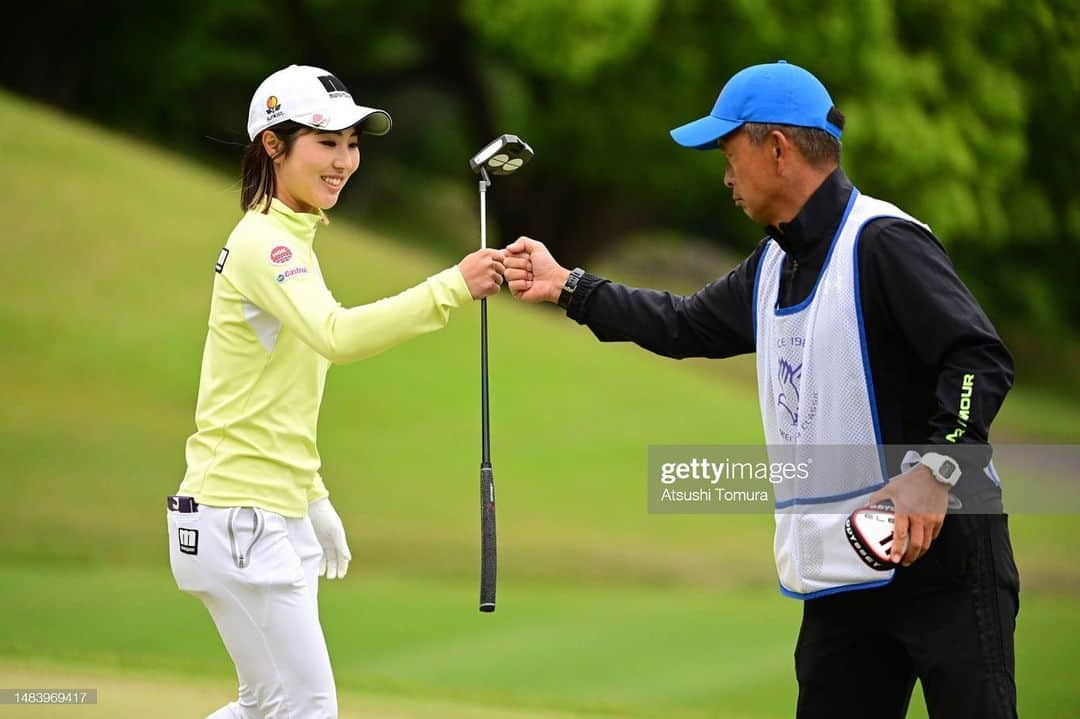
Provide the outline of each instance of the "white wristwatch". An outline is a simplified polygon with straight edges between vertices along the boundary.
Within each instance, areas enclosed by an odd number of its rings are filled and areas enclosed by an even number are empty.
[[[962,474],[959,466],[955,460],[945,455],[932,452],[922,454],[919,463],[929,468],[936,480],[950,487],[954,487]]]

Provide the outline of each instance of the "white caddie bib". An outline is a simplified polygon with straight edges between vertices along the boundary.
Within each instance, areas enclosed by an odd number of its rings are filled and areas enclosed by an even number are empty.
[[[755,324],[759,399],[771,462],[811,461],[810,477],[786,481],[776,486],[776,527],[774,553],[782,593],[804,600],[835,592],[888,584],[895,572],[874,571],[859,559],[845,538],[844,521],[849,514],[864,504],[868,495],[883,485],[887,478],[877,450],[881,440],[860,303],[857,248],[861,229],[873,218],[894,217],[924,225],[891,204],[853,192],[816,283],[808,298],[796,306],[778,309],[781,268],[786,254],[774,240],[769,242],[762,255],[755,284]],[[858,445],[859,452],[814,451],[823,446]]]

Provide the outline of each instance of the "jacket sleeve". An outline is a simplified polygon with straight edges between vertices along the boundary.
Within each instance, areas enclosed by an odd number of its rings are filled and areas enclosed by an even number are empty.
[[[265,244],[248,237],[233,238],[227,247],[229,255],[221,271],[223,276],[251,302],[272,315],[316,352],[335,363],[346,363],[375,355],[409,339],[441,328],[448,323],[450,310],[468,303],[472,298],[458,267],[451,267],[396,295],[368,304],[347,308],[336,301],[326,286],[310,249],[295,241],[277,243],[288,247],[292,258],[285,264],[273,264],[269,259]]]
[[[586,326],[602,341],[631,341],[654,353],[677,359],[692,357],[723,358],[755,351],[753,294],[756,271],[765,242],[751,255],[728,273],[692,295],[682,296],[658,290],[633,288],[588,274],[581,278],[567,312],[569,317]]]
[[[878,223],[878,235],[859,259],[868,283],[863,283],[864,290],[876,287],[893,322],[917,364],[936,378],[936,413],[927,418],[930,425],[929,441],[933,444],[963,443],[987,444],[990,426],[1013,383],[1014,371],[1012,358],[981,306],[960,279],[944,249],[930,232],[907,221],[891,220]]]

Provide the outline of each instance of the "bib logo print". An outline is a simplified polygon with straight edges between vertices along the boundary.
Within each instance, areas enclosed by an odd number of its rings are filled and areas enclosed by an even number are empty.
[[[795,366],[780,357],[777,377],[781,390],[778,399],[778,407],[784,412],[778,412],[778,416],[786,416],[793,428],[798,425],[799,399],[798,383],[801,378],[802,362]]]
[[[193,555],[197,555],[198,547],[198,538],[199,534],[198,530],[185,528],[178,528],[179,549],[183,553]]]
[[[811,378],[804,378],[804,349],[807,343],[803,336],[793,334],[776,338],[777,358],[777,368],[774,377],[775,414],[777,430],[784,441],[794,443],[806,438],[812,439],[814,432],[813,427],[818,408],[818,396]]]

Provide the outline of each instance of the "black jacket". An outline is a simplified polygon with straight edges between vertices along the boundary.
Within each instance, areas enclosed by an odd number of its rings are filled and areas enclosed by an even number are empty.
[[[984,312],[958,276],[943,247],[929,231],[907,221],[884,217],[866,224],[859,243],[860,292],[883,443],[894,445],[948,444],[953,442],[986,445],[991,424],[1013,382],[1013,360]],[[753,292],[757,266],[770,236],[786,251],[779,294],[784,308],[802,302],[813,289],[853,188],[843,171],[838,168],[823,182],[791,222],[767,228],[769,233],[750,256],[727,274],[696,293],[685,297],[655,290],[631,288],[588,274],[581,278],[568,309],[568,316],[589,327],[601,341],[632,341],[653,352],[673,358],[698,357],[721,358],[755,351]],[[961,393],[970,394],[970,410],[966,421],[960,411]],[[970,388],[964,389],[964,375],[975,375]]]

